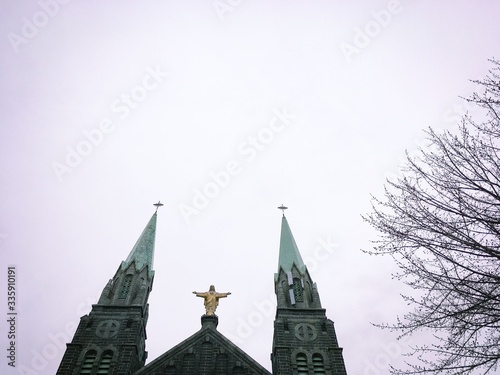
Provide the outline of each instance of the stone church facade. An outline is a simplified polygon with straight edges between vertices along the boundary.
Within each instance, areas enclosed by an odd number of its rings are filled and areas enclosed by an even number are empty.
[[[217,330],[218,317],[207,310],[208,314],[201,317],[201,329],[146,365],[147,353],[145,345],[149,306],[148,297],[152,289],[154,275],[153,266],[157,213],[155,212],[128,256],[120,265],[112,279],[106,284],[98,301],[88,315],[82,317],[72,340],[67,347],[56,375],[223,375],[270,375],[271,373],[228,339]],[[274,276],[277,304],[271,358],[273,375],[311,375],[315,374],[334,375],[347,375],[341,349],[337,341],[333,322],[326,317],[326,310],[322,308],[318,291],[302,259],[285,216],[283,214],[281,231],[278,272]]]

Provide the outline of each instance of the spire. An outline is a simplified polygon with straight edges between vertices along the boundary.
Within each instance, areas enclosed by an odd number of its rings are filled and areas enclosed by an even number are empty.
[[[305,271],[305,266],[297,246],[294,239],[290,228],[286,218],[283,213],[282,221],[280,243],[279,257],[278,274],[279,274],[281,268],[286,272],[290,272],[294,263],[301,272]],[[282,209],[281,207],[278,208]]]
[[[102,373],[101,368],[105,373],[114,374],[134,374],[145,364],[147,353],[145,349],[146,329],[149,313],[148,297],[152,289],[154,277],[153,262],[157,216],[156,211],[151,218],[125,261],[122,261],[115,274],[104,287],[97,304],[93,305],[90,313],[82,318],[71,343],[68,345],[57,374],[64,375],[71,373]],[[162,205],[158,202],[156,208]]]
[[[337,375],[346,375],[342,352],[337,340],[333,322],[326,317],[326,310],[322,308],[318,288],[312,279],[306,266],[303,261],[287,221],[284,215],[285,205],[279,207],[283,212],[280,243],[278,272],[275,276],[275,292],[277,300],[277,306],[274,324],[274,334],[271,357],[273,374],[289,374],[299,369],[299,373],[330,373]]]
[[[131,263],[135,261],[135,267],[139,270],[148,265],[149,273],[153,273],[152,269],[153,265],[153,259],[155,243],[155,239],[157,216],[157,212],[155,212],[149,221],[127,258],[122,264],[122,269],[127,268]]]

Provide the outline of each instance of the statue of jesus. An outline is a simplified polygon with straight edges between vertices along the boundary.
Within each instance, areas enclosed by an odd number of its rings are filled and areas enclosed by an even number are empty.
[[[231,294],[230,292],[224,293],[219,293],[215,291],[214,285],[211,285],[208,292],[197,292],[195,291],[192,293],[197,295],[195,296],[204,298],[204,304],[206,311],[206,315],[210,316],[215,314],[214,313],[218,305],[220,298],[224,298]]]

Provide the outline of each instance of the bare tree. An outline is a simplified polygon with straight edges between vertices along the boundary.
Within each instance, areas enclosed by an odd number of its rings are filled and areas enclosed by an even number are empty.
[[[464,117],[457,133],[428,130],[428,147],[419,149],[418,157],[408,156],[399,179],[386,182],[384,199],[373,198],[371,212],[364,219],[380,233],[371,254],[388,254],[393,257],[400,269],[396,277],[415,290],[415,296],[403,296],[411,310],[397,319],[396,323],[380,326],[398,331],[403,335],[411,335],[419,330],[429,330],[435,336],[433,342],[413,347],[405,369],[392,368],[393,374],[470,374],[474,373],[493,374],[500,368],[500,114],[500,61],[492,60],[493,67],[484,80],[474,81],[480,90],[467,100],[480,110],[474,112],[475,121],[469,114]]]

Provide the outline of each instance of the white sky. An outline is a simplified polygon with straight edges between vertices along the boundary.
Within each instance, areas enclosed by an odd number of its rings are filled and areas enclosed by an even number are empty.
[[[406,309],[398,294],[407,291],[390,276],[395,269],[390,259],[373,258],[361,252],[377,236],[360,217],[370,210],[370,193],[381,197],[385,177],[396,173],[406,150],[414,151],[422,141],[424,127],[453,129],[465,103],[458,97],[470,95],[474,87],[469,80],[483,77],[491,65],[486,59],[498,56],[500,2],[492,1],[227,1],[70,1],[56,6],[49,0],[19,2],[3,0],[0,13],[1,126],[0,131],[0,275],[2,311],[6,311],[7,264],[17,266],[17,365],[24,369],[21,373],[7,366],[5,356],[0,357],[0,373],[54,374],[63,355],[65,336],[69,340],[80,317],[89,312],[106,283],[126,257],[155,209],[152,204],[160,199],[165,204],[158,217],[154,289],[150,297],[147,349],[152,360],[199,329],[203,302],[190,293],[215,284],[218,291],[234,293],[219,305],[219,330],[269,370],[274,313],[273,274],[277,268],[281,202],[288,206],[287,217],[303,257],[310,260],[311,277],[316,281],[329,318],[333,320],[349,374],[386,374],[388,358],[394,364],[402,362],[395,336],[372,326],[370,322],[392,321]],[[214,195],[197,214],[181,215],[180,207],[193,206],[194,192],[207,190]],[[233,173],[224,187],[213,192],[213,176],[229,168]],[[6,312],[1,320],[0,349],[8,346]],[[83,133],[95,135],[100,126],[109,131],[91,145]],[[320,240],[337,244],[331,253],[317,252]],[[291,116],[274,123],[275,111]],[[78,159],[68,153],[86,153]],[[362,38],[360,30],[371,34]]]

